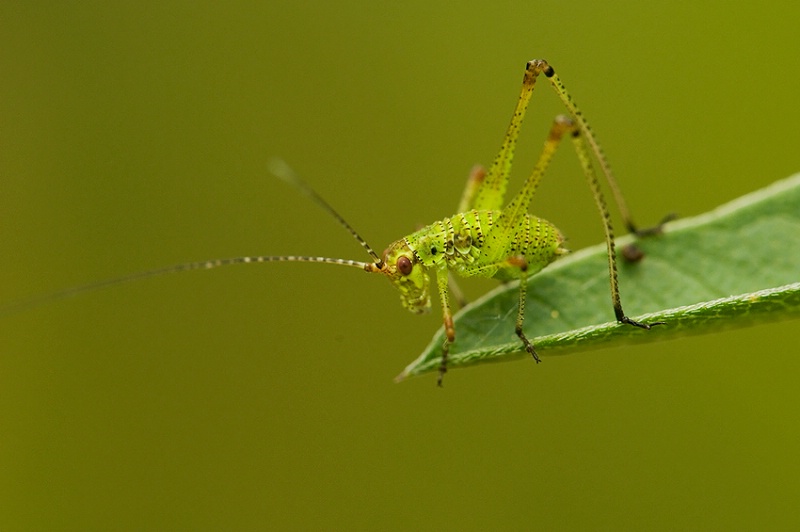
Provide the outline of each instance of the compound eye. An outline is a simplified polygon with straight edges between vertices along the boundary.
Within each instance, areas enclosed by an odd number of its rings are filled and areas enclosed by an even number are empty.
[[[406,256],[402,256],[398,258],[396,265],[398,269],[402,275],[407,276],[412,272],[413,266],[412,261]]]

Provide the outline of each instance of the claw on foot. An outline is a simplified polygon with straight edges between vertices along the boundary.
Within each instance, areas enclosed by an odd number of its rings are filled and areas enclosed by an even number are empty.
[[[522,332],[521,329],[518,328],[516,332],[518,336],[524,344],[525,349],[533,358],[537,364],[541,362],[537,354],[533,345]]]
[[[639,322],[627,317],[628,316],[623,316],[619,321],[622,323],[632,325],[649,331],[653,327],[659,325],[665,325],[667,322],[661,321],[650,323]]]

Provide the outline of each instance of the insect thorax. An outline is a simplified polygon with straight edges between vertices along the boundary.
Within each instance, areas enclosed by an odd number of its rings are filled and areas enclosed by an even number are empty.
[[[495,227],[500,211],[478,211],[472,210],[449,217],[421,229],[404,239],[422,265],[433,268],[446,266],[450,270],[462,276],[497,277],[503,279],[519,277],[519,267],[509,267],[506,260],[512,257],[522,257],[527,261],[529,274],[537,272],[567,250],[561,247],[563,238],[558,230],[548,221],[526,214],[515,227],[505,231]]]

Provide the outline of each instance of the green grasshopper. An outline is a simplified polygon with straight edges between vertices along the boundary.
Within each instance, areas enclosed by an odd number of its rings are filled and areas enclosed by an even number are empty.
[[[412,312],[421,313],[430,310],[429,280],[431,270],[435,273],[443,315],[445,335],[438,380],[440,387],[446,370],[449,348],[456,338],[448,291],[450,271],[462,277],[486,277],[505,281],[519,279],[519,299],[515,330],[525,349],[536,362],[541,362],[534,347],[523,331],[527,279],[568,251],[562,247],[563,238],[558,229],[549,222],[528,213],[529,206],[542,177],[564,135],[571,138],[602,218],[606,238],[612,305],[618,322],[645,329],[664,322],[648,324],[633,320],[624,313],[620,299],[613,230],[608,209],[594,170],[586,141],[601,167],[629,230],[642,235],[658,232],[658,228],[639,231],[632,222],[626,204],[605,156],[588,124],[551,66],[542,59],[530,61],[526,67],[521,92],[500,150],[488,172],[473,171],[464,190],[457,214],[428,226],[390,245],[383,257],[372,264],[363,264],[365,271],[384,273],[400,291],[402,304]],[[559,116],[555,118],[538,161],[522,189],[507,205],[503,205],[517,139],[536,81],[543,73],[569,112],[569,116]]]
[[[236,264],[274,262],[316,262],[348,266],[383,275],[398,289],[403,306],[414,313],[428,312],[431,308],[430,277],[435,276],[442,309],[445,337],[438,379],[440,387],[447,369],[449,347],[457,340],[450,301],[450,272],[463,277],[485,277],[506,281],[519,279],[519,300],[515,330],[524,348],[536,362],[540,361],[533,344],[523,332],[527,279],[565,253],[562,235],[552,223],[527,213],[529,206],[541,179],[560,142],[565,135],[571,139],[601,216],[607,245],[611,298],[616,319],[622,323],[645,329],[663,322],[648,324],[629,319],[622,309],[618,283],[613,230],[608,209],[592,164],[592,153],[599,163],[629,231],[642,235],[655,230],[638,231],[632,222],[627,207],[605,156],[588,124],[551,66],[542,59],[530,61],[526,66],[521,92],[500,150],[488,172],[478,168],[472,171],[462,195],[457,214],[436,222],[392,243],[381,256],[317,193],[294,175],[285,163],[273,162],[272,169],[277,176],[294,185],[336,219],[364,247],[372,262],[309,256],[246,256],[187,263],[69,289],[8,307],[2,313],[6,313],[79,293],[161,274],[218,267]],[[555,118],[538,161],[523,187],[506,206],[504,200],[519,132],[539,74],[545,76],[570,113]]]

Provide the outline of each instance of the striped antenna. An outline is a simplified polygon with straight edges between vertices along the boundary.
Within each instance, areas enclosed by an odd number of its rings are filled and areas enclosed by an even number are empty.
[[[305,183],[295,176],[286,163],[277,159],[270,162],[270,168],[277,177],[295,186],[337,220],[364,248],[374,260],[374,262],[365,262],[346,259],[306,256],[246,256],[191,262],[135,273],[125,276],[73,287],[10,304],[0,308],[0,317],[18,313],[38,306],[80,294],[162,275],[197,270],[208,270],[230,265],[275,262],[327,263],[358,268],[371,273],[381,273],[383,261],[366,242],[327,202]]]

